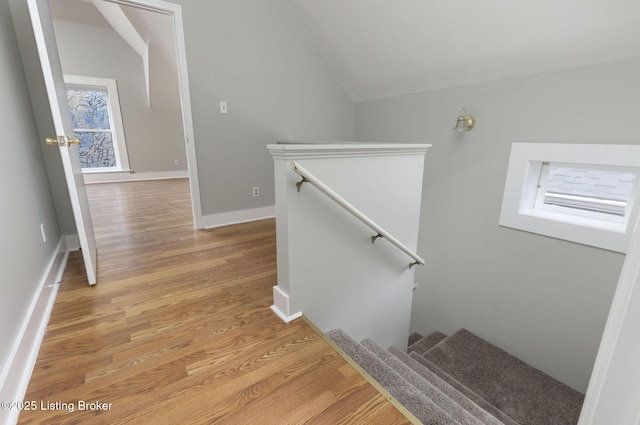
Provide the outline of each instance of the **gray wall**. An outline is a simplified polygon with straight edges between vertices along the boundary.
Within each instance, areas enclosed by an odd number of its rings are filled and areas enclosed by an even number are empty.
[[[353,103],[310,43],[285,0],[215,0],[205,2],[181,1],[185,31],[187,57],[202,207],[205,215],[274,205],[273,163],[265,146],[280,139],[349,140],[353,139]],[[228,101],[228,114],[218,114],[218,102]],[[260,185],[261,197],[253,198],[250,189]]]
[[[142,60],[124,41],[114,30],[56,20],[54,24],[59,52],[64,73],[68,74],[116,79],[131,170],[139,173],[186,170],[186,152],[182,127],[182,116],[180,111],[170,111],[151,109],[147,106],[146,86]],[[175,159],[180,160],[180,166],[175,166]]]
[[[0,0],[0,89],[0,126],[4,134],[3,153],[0,158],[0,270],[3,274],[0,278],[0,342],[0,372],[4,369],[10,352],[24,322],[31,302],[38,289],[38,285],[61,237],[38,136],[29,99],[27,88],[7,0]],[[40,223],[44,223],[47,231],[47,242],[43,243],[40,231]]]
[[[329,140],[353,140],[354,104],[316,51],[285,0],[216,0],[207,2],[173,1],[182,5],[199,182],[203,215],[207,215],[274,205],[273,163],[266,149],[267,144],[284,139]],[[127,139],[132,167],[140,172],[138,158],[133,151],[134,135],[126,125],[130,110],[121,97]],[[60,42],[65,72],[84,73],[85,68],[70,68],[72,63],[87,64],[85,60],[75,61]],[[115,45],[122,40],[110,40],[103,50],[110,52],[107,62],[112,62],[111,49],[116,55]],[[229,114],[218,114],[219,101],[228,101]],[[120,58],[132,69],[139,66],[134,57]],[[68,39],[65,30],[58,25],[56,29],[59,39]],[[260,186],[260,197],[252,197],[253,186]],[[139,90],[119,85],[120,95],[129,90]],[[146,128],[153,124],[145,121]]]
[[[356,104],[355,134],[358,141],[384,141],[433,143],[426,159],[418,253],[427,258],[427,266],[419,269],[417,279],[423,287],[415,292],[412,315],[412,328],[424,334],[436,330],[450,333],[465,327],[581,391],[585,391],[624,257],[616,253],[498,226],[499,217],[511,142],[640,143],[630,124],[640,113],[640,60],[560,73],[518,78],[435,91],[392,99]],[[451,131],[462,106],[478,119],[476,128],[467,134]]]

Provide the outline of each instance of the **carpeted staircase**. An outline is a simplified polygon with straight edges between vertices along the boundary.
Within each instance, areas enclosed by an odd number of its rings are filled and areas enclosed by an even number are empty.
[[[409,411],[425,425],[577,425],[583,400],[582,394],[516,358],[466,330],[462,329],[449,336],[436,332],[424,337],[413,333],[409,339],[409,347],[406,353],[395,346],[385,349],[369,338],[358,342],[341,330],[333,330],[326,333],[332,340]]]

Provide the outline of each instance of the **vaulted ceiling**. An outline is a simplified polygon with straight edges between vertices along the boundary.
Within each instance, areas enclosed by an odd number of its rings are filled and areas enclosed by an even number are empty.
[[[354,101],[377,99],[516,76],[573,69],[597,64],[621,61],[640,57],[640,0],[331,0],[287,0],[318,53],[323,57]],[[105,26],[109,26],[92,4],[79,0],[51,0],[57,18]],[[164,32],[145,21],[142,13],[124,6],[125,11],[150,46],[160,46],[167,52],[166,42],[155,42]]]
[[[564,70],[640,57],[640,0],[325,0],[289,0],[317,49],[337,75],[355,102],[522,75]]]

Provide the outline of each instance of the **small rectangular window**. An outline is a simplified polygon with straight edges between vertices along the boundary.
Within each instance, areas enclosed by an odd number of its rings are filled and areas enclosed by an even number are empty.
[[[609,166],[598,166],[578,164],[544,162],[542,165],[534,208],[538,209],[615,222],[624,223],[628,220],[633,201],[632,197],[637,179],[637,171],[629,168]]]
[[[584,144],[541,143],[513,143],[509,160],[499,225],[618,252],[626,252],[631,233],[640,207],[636,202],[640,177],[640,145]]]

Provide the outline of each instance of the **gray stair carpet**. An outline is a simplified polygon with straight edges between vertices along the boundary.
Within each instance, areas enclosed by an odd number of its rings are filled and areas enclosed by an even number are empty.
[[[412,332],[409,336],[408,341],[408,345],[410,346],[414,343],[424,337],[419,333],[415,332]]]
[[[422,377],[438,387],[444,393],[483,422],[488,423],[492,420],[498,419],[498,424],[513,425],[519,425],[515,420],[451,377],[432,364],[431,369],[425,366],[412,356],[417,356],[419,360],[426,363],[430,363],[425,359],[416,353],[409,355],[397,347],[391,346],[388,351],[408,366]],[[432,369],[436,369],[441,373],[436,373]]]
[[[465,386],[507,414],[521,425],[573,425],[577,423],[583,400],[582,394],[538,370],[464,329],[462,329],[445,339],[423,354],[424,358],[438,367]]]
[[[367,372],[408,410],[425,425],[465,425],[457,421],[431,400],[421,393],[383,362],[374,354],[361,344],[341,330],[331,330],[325,334],[332,340],[349,356]]]
[[[423,354],[448,336],[438,331],[435,331],[424,337],[419,338],[418,340],[410,344],[407,350],[408,354],[415,351],[419,354]]]
[[[466,401],[465,405],[474,404],[469,399],[459,393],[458,399],[450,397],[434,384],[417,373],[390,352],[371,339],[364,339],[361,343],[418,390],[440,406],[454,418],[462,424],[469,425],[503,425],[497,419],[481,409],[476,405],[475,413],[479,414],[477,417],[458,402],[462,397]]]

